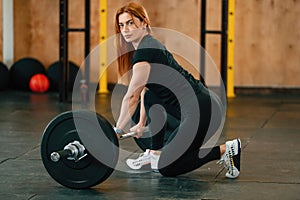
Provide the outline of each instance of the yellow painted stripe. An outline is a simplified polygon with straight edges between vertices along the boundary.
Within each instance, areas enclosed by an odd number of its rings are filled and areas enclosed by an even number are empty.
[[[231,98],[235,97],[234,88],[234,42],[235,20],[235,0],[228,0],[228,14],[229,12],[228,19],[228,45],[227,54],[228,52],[227,59],[227,97]]]
[[[107,85],[108,85],[107,65],[107,49],[106,42],[105,42],[107,38],[107,0],[99,0],[99,31],[100,55],[99,62],[100,60],[100,77],[98,93],[103,94],[105,94],[109,92],[108,89]]]

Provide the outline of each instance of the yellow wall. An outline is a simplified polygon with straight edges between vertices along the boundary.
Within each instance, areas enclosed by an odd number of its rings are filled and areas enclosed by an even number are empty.
[[[235,37],[235,86],[248,87],[300,87],[300,33],[300,0],[236,0]],[[47,67],[52,63],[58,60],[59,24],[59,0],[14,0],[14,10],[15,60],[25,57],[35,57]],[[199,42],[200,10],[200,0],[139,0],[146,8],[152,21],[152,26],[173,29],[185,34]],[[83,33],[71,33],[69,47],[70,51],[69,59],[80,65],[83,60]],[[69,0],[70,26],[79,28],[83,26],[84,0]],[[208,0],[208,9],[207,24],[209,29],[220,29],[221,23],[220,18],[221,0]],[[98,43],[99,11],[99,0],[91,0],[91,48],[95,47]],[[219,36],[209,36],[207,40],[207,50],[218,66],[220,62],[220,41]],[[108,35],[114,35],[113,18],[115,10],[129,0],[108,0]],[[116,75],[114,70],[109,68],[109,82],[116,82]],[[2,60],[2,48],[0,48],[0,57]],[[2,34],[2,26],[0,26],[0,37]],[[0,43],[1,47],[3,42],[1,37]]]
[[[236,78],[236,85],[245,86],[262,86],[285,87],[300,87],[300,23],[299,19],[300,15],[300,0],[250,0],[244,1],[238,0],[236,8],[236,38],[235,42],[236,48],[236,58],[235,60],[236,70],[235,74]]]
[[[47,67],[52,63],[59,60],[59,0],[14,0],[14,15],[15,19],[14,23],[15,45],[15,61],[21,58],[30,56],[38,59]],[[69,33],[69,59],[80,65],[84,59],[84,33]],[[69,2],[69,27],[76,28],[84,28],[84,0],[73,0]],[[92,0],[91,5],[93,9],[91,12],[91,44],[95,46],[98,41],[98,9],[97,11],[98,4],[98,0]]]

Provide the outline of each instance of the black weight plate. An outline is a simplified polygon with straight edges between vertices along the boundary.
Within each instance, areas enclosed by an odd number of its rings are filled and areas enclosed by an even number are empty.
[[[79,120],[74,120],[76,123],[76,128],[79,130],[85,130],[83,131],[78,131],[78,134],[85,147],[89,152],[92,156],[102,163],[114,169],[118,160],[119,146],[118,139],[113,128],[107,120],[102,116],[92,112],[74,112],[73,114],[75,119],[81,119]],[[96,124],[96,126],[93,125]]]
[[[57,116],[49,123],[44,132],[41,143],[41,155],[43,163],[50,176],[60,184],[70,188],[79,189],[92,187],[106,180],[110,176],[114,169],[114,166],[107,166],[95,159],[89,152],[86,146],[79,137],[78,132],[89,135],[89,132],[95,132],[100,123],[107,123],[101,116],[89,111],[68,111]],[[77,162],[76,162],[63,158],[58,162],[51,161],[50,156],[52,152],[61,150],[68,144],[76,140],[85,146],[88,155]],[[118,146],[118,141],[115,134],[108,133],[112,142],[112,146]],[[118,158],[118,152],[114,151],[112,147],[113,154],[114,152],[112,159],[116,165]],[[85,125],[86,129],[78,129],[75,125],[75,121]],[[91,121],[89,120],[90,116],[96,116],[96,121]],[[106,150],[110,152],[110,149]]]

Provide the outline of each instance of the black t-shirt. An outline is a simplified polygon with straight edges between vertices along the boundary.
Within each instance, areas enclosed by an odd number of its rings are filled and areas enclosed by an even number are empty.
[[[178,63],[173,56],[159,41],[155,39],[150,35],[146,35],[141,41],[137,49],[134,53],[132,61],[133,66],[136,63],[145,61],[149,63],[151,66],[149,78],[146,87],[153,92],[166,104],[170,104],[178,106],[178,99],[184,99],[186,100],[191,97],[198,93],[203,87],[202,83],[198,80],[197,80],[181,66]]]

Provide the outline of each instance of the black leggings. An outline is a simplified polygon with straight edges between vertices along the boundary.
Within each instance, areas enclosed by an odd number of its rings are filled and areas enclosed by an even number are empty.
[[[152,136],[152,149],[157,150],[161,149],[162,151],[158,165],[160,173],[165,176],[171,176],[171,177],[190,172],[213,160],[220,159],[220,146],[205,149],[201,148],[202,144],[208,140],[217,130],[221,124],[222,120],[222,108],[221,103],[217,95],[207,89],[203,89],[203,91],[198,94],[198,103],[201,120],[197,121],[198,124],[198,128],[195,135],[191,135],[188,131],[183,134],[177,134],[180,126],[184,131],[186,127],[192,126],[191,122],[195,123],[195,120],[191,114],[182,114],[178,108],[169,104],[165,105],[153,92],[147,91],[145,95],[144,101],[148,122],[151,132],[157,133]],[[168,123],[165,123],[170,115],[173,120],[177,121],[178,125],[171,133],[167,141],[164,144],[164,135],[166,131]],[[214,120],[214,125],[212,128],[209,121]],[[198,105],[192,105],[191,109],[196,106]],[[213,107],[215,111],[211,111]],[[183,149],[182,146],[186,146]]]

